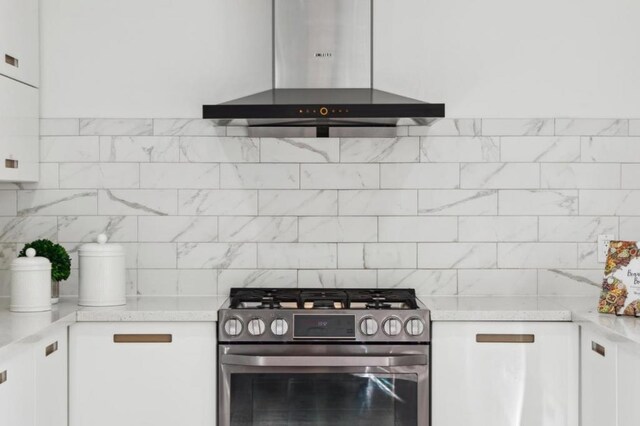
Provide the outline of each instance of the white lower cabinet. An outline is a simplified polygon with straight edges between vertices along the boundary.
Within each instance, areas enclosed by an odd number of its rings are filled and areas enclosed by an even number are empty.
[[[599,426],[606,425],[613,426],[617,425],[617,400],[616,396],[617,378],[617,345],[603,335],[581,327],[581,407],[582,426]]]
[[[68,352],[67,338],[68,328],[65,326],[48,333],[33,345],[33,353],[35,361],[35,400],[36,408],[35,412],[36,426],[67,426],[67,422],[68,364],[67,366]]]
[[[490,425],[497,426],[577,426],[579,410],[579,332],[576,324],[565,322],[434,322],[432,330],[432,426]]]
[[[178,425],[201,426],[211,426],[216,424],[216,330],[214,322],[151,322],[95,323],[76,323],[70,327],[69,381],[70,409],[69,426],[173,426]]]
[[[0,358],[0,394],[0,425],[35,426],[35,417],[34,413],[35,401],[35,379],[32,348],[29,344],[16,349],[10,354]]]
[[[617,368],[618,372],[617,377],[617,390],[616,392],[618,400],[618,426],[637,426],[640,420],[638,410],[638,403],[640,400],[640,353],[637,352],[637,348],[630,349],[620,345],[617,351],[618,359]]]

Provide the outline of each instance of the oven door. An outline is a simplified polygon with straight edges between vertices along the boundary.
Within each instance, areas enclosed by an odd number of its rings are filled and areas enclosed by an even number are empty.
[[[352,426],[361,425],[392,426],[429,426],[429,407],[428,346],[412,347],[384,346],[375,349],[370,345],[241,345],[237,346],[222,346],[220,350],[219,426]]]

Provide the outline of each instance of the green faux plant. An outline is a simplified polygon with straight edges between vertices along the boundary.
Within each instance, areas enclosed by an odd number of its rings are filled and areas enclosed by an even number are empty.
[[[64,281],[70,276],[71,260],[65,248],[46,239],[40,239],[27,244],[24,247],[19,253],[19,257],[25,257],[27,248],[33,248],[36,252],[36,256],[46,257],[51,263],[52,267],[51,272],[51,277],[53,281]]]

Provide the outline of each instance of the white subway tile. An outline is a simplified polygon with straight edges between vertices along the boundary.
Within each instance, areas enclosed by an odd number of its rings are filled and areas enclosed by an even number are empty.
[[[493,295],[515,295],[519,296],[536,295],[538,285],[537,274],[537,270],[533,269],[485,269],[463,270],[458,270],[458,294],[466,296]]]
[[[540,167],[538,164],[516,163],[470,163],[460,165],[460,187],[478,189],[487,188],[492,189],[515,188],[538,188],[540,185]]]
[[[549,136],[554,134],[554,119],[482,119],[482,134],[488,136]]]
[[[598,260],[598,252],[597,243],[578,243],[578,261],[577,265],[579,269],[603,269],[604,263],[600,263]]]
[[[218,188],[219,184],[220,172],[218,164],[165,163],[144,163],[140,165],[140,186],[143,188],[150,188],[167,189],[171,188],[182,189],[203,189]]]
[[[457,163],[422,163],[420,164],[384,164],[380,165],[380,178],[381,188],[392,189],[428,189],[459,188],[460,168]]]
[[[210,296],[218,294],[217,281],[218,275],[216,270],[198,269],[180,269],[178,272],[178,295],[195,296]]]
[[[368,189],[379,188],[380,177],[379,176],[379,165],[375,164],[301,164],[301,180],[300,184],[302,189]]]
[[[178,294],[178,279],[179,271],[175,269],[138,269],[137,295],[142,296],[166,296]]]
[[[337,255],[336,244],[318,243],[263,243],[258,245],[258,268],[278,268],[285,269],[289,268],[304,269],[315,269],[319,268],[330,269],[337,267]]]
[[[339,214],[347,216],[362,215],[417,215],[417,191],[413,190],[344,190],[339,192]]]
[[[223,136],[227,133],[225,127],[216,126],[213,120],[199,119],[153,119],[153,131],[154,135],[198,136]]]
[[[589,217],[582,216],[578,217],[539,217],[540,235],[540,241],[551,241],[584,242],[596,242],[599,234],[611,234],[618,235],[618,217]]]
[[[580,190],[580,215],[623,216],[635,216],[640,210],[640,190]]]
[[[457,240],[458,226],[456,217],[379,217],[379,241],[384,242],[451,242]]]
[[[297,286],[297,270],[271,269],[251,269],[247,270],[241,269],[227,269],[225,270],[220,270],[218,276],[218,294],[223,295],[228,295],[231,288],[236,287],[258,287],[281,288],[291,288]]]
[[[536,137],[527,136],[523,137],[502,137],[500,142],[501,160],[505,162],[574,162],[580,160],[580,137],[567,136],[569,137],[548,136]]]
[[[255,215],[258,211],[258,196],[257,191],[253,190],[179,190],[179,215]]]
[[[631,119],[633,120],[629,120],[629,135],[632,136],[640,136],[640,119]]]
[[[559,164],[541,164],[541,183],[543,188],[551,188],[555,189],[564,188],[589,189],[616,189],[620,188],[620,164]]]
[[[79,135],[79,119],[69,118],[40,118],[40,136],[75,136]]]
[[[499,161],[500,152],[499,139],[490,137],[421,137],[421,162],[494,162]]]
[[[355,163],[361,162],[372,163],[387,163],[400,162],[407,163],[419,161],[420,151],[420,143],[418,137],[399,137],[395,138],[344,138],[340,140],[340,161],[346,163],[350,162]]]
[[[40,163],[39,168],[39,178],[38,182],[22,183],[1,183],[0,187],[8,189],[59,189],[59,164],[55,163]]]
[[[578,191],[570,190],[499,190],[499,209],[500,215],[574,215],[578,213]]]
[[[581,158],[583,162],[618,162],[622,163],[634,161],[640,157],[640,137],[581,137]]]
[[[99,161],[99,138],[94,136],[75,137],[71,136],[45,136],[40,138],[40,161],[44,163],[51,162],[94,162]]]
[[[0,270],[10,269],[11,264],[16,257],[19,251],[17,243],[2,243],[0,246]],[[3,296],[10,296],[9,292],[5,294],[3,292]],[[7,279],[9,281],[12,279],[8,276]]]
[[[260,142],[260,160],[263,162],[280,162],[303,163],[325,163],[338,162],[340,156],[339,139],[335,138],[262,138]]]
[[[236,216],[232,217],[219,217],[219,240],[222,242],[293,242],[297,241],[298,235],[297,227],[298,225],[297,218],[285,216]]]
[[[17,194],[16,190],[0,190],[0,216],[16,216],[18,207]]]
[[[132,216],[60,216],[58,219],[58,232],[57,234],[59,242],[95,242],[98,235],[102,234],[106,234],[110,242],[133,242],[137,241],[138,231],[136,217]]]
[[[418,268],[455,269],[484,268],[496,268],[496,243],[418,243]]]
[[[257,261],[256,243],[206,243],[191,242],[187,243],[178,243],[177,248],[178,269],[209,269],[213,268],[224,269],[232,269],[255,268]]]
[[[59,182],[60,188],[84,189],[105,188],[138,188],[140,183],[139,179],[140,177],[139,165],[134,163],[61,163],[59,166]]]
[[[621,164],[621,187],[624,189],[640,189],[640,164]]]
[[[377,217],[335,217],[325,216],[323,217],[301,217],[299,220],[299,240],[302,242],[371,242],[377,240]]]
[[[567,135],[588,136],[592,135],[611,136],[627,136],[629,133],[629,121],[625,119],[624,120],[610,119],[563,119],[559,118],[555,120],[556,126],[556,135]]]
[[[364,264],[364,269],[389,268],[387,269],[417,268],[417,248],[415,243],[365,243],[363,256]]]
[[[337,270],[300,270],[298,273],[298,287],[317,288],[375,288],[377,281],[377,274],[375,270]]]
[[[103,136],[99,138],[100,152],[100,160],[104,162],[177,162],[179,158],[179,137],[151,136]]]
[[[597,304],[597,298],[601,291],[602,276],[603,274],[602,269],[586,270],[562,269],[539,270],[538,295],[561,296],[588,296],[593,297],[594,303],[594,310]]]
[[[207,216],[140,216],[138,219],[138,240],[142,242],[215,242],[218,238],[218,218]]]
[[[180,137],[180,162],[214,162],[229,163],[258,162],[260,157],[259,148],[259,139],[255,138],[239,137]]]
[[[56,241],[57,237],[57,218],[54,216],[47,216],[43,217],[35,216],[29,216],[27,217],[0,217],[0,242],[30,242],[34,240],[43,238]]]
[[[494,190],[455,190],[423,190],[419,191],[419,214],[435,216],[442,215],[496,215],[498,211],[498,192]]]
[[[33,215],[94,215],[98,214],[97,207],[97,192],[94,190],[27,190],[18,192],[17,204],[18,208],[18,215],[22,216]]]
[[[436,119],[427,125],[425,126],[408,126],[409,135],[414,136],[479,136],[481,132],[481,119],[448,119]]]
[[[538,217],[532,216],[484,216],[480,217],[470,216],[468,217],[462,216],[458,218],[459,224],[459,241],[480,242],[523,241],[536,241],[538,237]]]
[[[80,119],[80,135],[110,135],[114,136],[125,135],[129,136],[142,135],[153,135],[153,123],[151,119],[121,119],[97,118],[95,119]]]
[[[577,243],[506,243],[498,243],[498,268],[573,268],[577,267]]]
[[[306,216],[329,215],[336,215],[338,211],[338,193],[334,190],[261,190],[259,193],[259,206],[258,210],[260,215],[289,215]]]
[[[341,243],[337,245],[338,267],[342,269],[365,269],[364,248],[364,243]]]
[[[106,189],[98,191],[98,211],[100,215],[177,215],[177,190],[152,190],[148,189],[130,190],[113,190]]]
[[[138,268],[145,269],[165,269],[176,268],[177,264],[177,248],[175,243],[138,243]]]
[[[626,216],[624,217],[620,217],[619,220],[620,231],[619,235],[615,235],[621,240],[640,240],[640,216]]]
[[[415,289],[417,295],[421,296],[440,295],[453,295],[457,294],[457,271],[452,269],[444,270],[402,269],[378,269],[378,288],[410,288]]]
[[[228,189],[292,189],[299,188],[299,177],[300,173],[298,164],[221,164],[220,176],[221,182],[221,187]]]

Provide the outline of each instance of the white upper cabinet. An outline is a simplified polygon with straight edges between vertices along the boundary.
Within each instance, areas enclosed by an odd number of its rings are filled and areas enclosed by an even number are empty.
[[[4,75],[35,87],[39,87],[39,15],[38,0],[0,0],[0,74]]]
[[[543,322],[434,322],[432,340],[432,426],[482,425],[501,426],[578,426],[578,327],[573,323]]]

